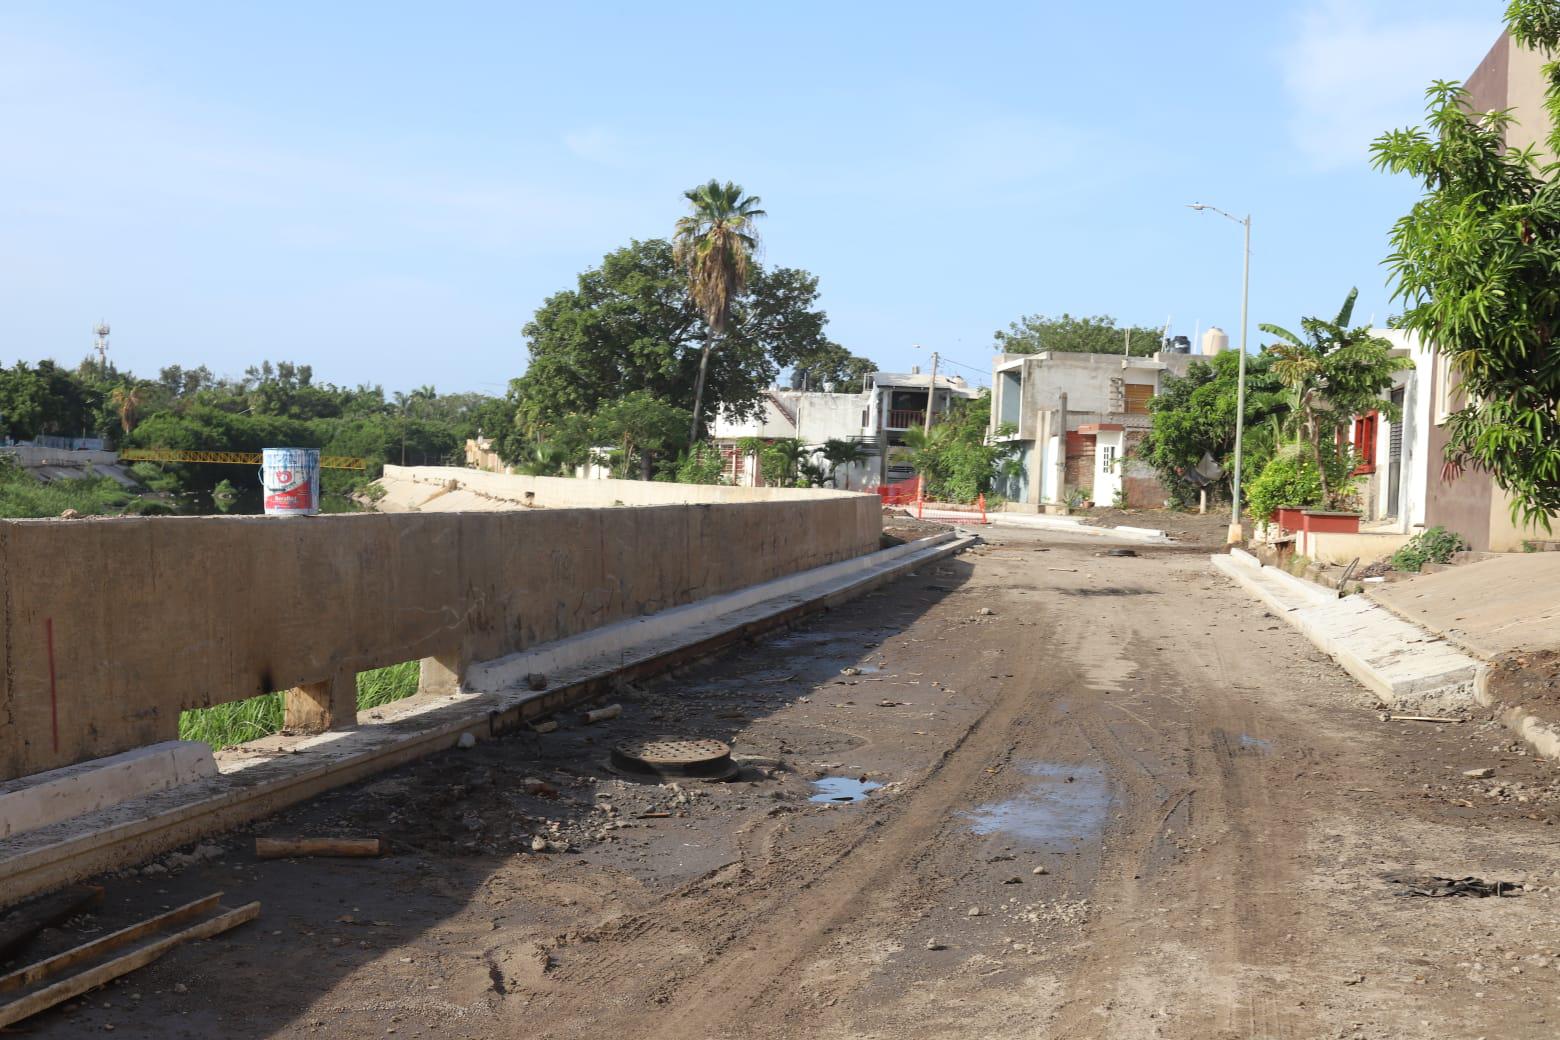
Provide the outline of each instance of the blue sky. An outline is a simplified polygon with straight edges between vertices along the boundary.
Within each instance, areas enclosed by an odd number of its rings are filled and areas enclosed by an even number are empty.
[[[668,235],[686,187],[712,176],[736,180],[765,201],[764,261],[819,274],[834,339],[890,369],[904,369],[932,350],[988,371],[993,331],[1024,313],[1103,313],[1192,335],[1194,325],[1238,326],[1240,228],[1183,206],[1197,199],[1254,216],[1252,324],[1330,310],[1358,283],[1360,318],[1390,313],[1382,260],[1388,228],[1416,197],[1413,185],[1370,170],[1366,145],[1379,131],[1416,121],[1431,77],[1465,78],[1499,34],[1504,0],[1308,0],[1301,2],[806,3],[689,8],[660,4],[310,4],[5,3],[0,23],[0,360],[85,357],[99,316],[114,324],[112,358],[146,377],[172,361],[234,374],[263,357],[310,362],[323,380],[497,392],[525,366],[522,327],[541,300],[628,239]]]

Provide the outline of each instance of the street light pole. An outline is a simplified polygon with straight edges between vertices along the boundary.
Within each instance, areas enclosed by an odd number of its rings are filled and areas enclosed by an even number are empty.
[[[1227,543],[1234,545],[1244,540],[1241,519],[1241,488],[1243,453],[1244,405],[1245,401],[1249,295],[1251,216],[1240,218],[1215,207],[1196,202],[1188,207],[1198,211],[1210,210],[1244,227],[1244,244],[1240,342],[1239,347],[1236,426],[1232,491],[1232,509],[1231,522],[1227,532]]]

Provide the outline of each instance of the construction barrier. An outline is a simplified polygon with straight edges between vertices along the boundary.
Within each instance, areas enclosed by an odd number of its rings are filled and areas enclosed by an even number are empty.
[[[879,486],[878,493],[883,507],[900,507],[913,510],[917,519],[927,519],[928,508],[924,493],[923,478],[918,477],[904,481],[894,482]],[[933,503],[930,509],[931,519],[950,519],[967,524],[990,524],[986,510],[983,492],[975,502],[969,505],[943,502]]]

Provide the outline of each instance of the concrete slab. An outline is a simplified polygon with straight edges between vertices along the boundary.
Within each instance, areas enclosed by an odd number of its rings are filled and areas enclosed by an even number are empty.
[[[1369,597],[1403,618],[1443,636],[1478,657],[1489,659],[1509,651],[1560,648],[1560,552],[1507,554],[1382,585],[1368,593]]]
[[[218,770],[210,747],[202,742],[170,741],[0,784],[0,838],[29,831],[143,796],[217,775]]]

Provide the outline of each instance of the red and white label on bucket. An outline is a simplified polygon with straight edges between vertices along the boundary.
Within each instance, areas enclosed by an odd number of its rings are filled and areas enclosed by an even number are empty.
[[[267,514],[312,514],[318,512],[318,490],[319,454],[317,449],[264,449],[261,475],[264,492],[264,509]]]

